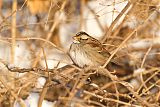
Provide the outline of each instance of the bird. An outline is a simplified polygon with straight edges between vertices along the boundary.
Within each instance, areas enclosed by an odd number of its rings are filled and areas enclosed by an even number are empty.
[[[90,66],[103,66],[108,59],[111,55],[110,53],[99,40],[96,39],[85,32],[84,31],[80,31],[74,36],[73,37],[73,41],[71,45],[70,46],[69,51],[69,55],[74,64],[81,68],[84,68]],[[114,55],[112,59],[110,61],[105,68],[112,72],[115,72],[116,75],[122,76],[127,75],[133,73],[133,67],[129,65],[127,55],[126,55],[124,59],[120,58],[116,55]]]
[[[111,55],[105,48],[100,41],[94,38],[85,32],[83,31],[78,32],[74,37],[73,35],[73,41],[71,45],[69,50],[69,54],[73,62],[78,66],[82,68],[88,66],[100,66],[104,64],[110,56]]]

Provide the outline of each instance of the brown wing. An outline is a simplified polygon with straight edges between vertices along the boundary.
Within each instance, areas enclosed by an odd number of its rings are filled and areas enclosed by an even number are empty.
[[[104,64],[110,55],[110,54],[103,46],[98,40],[94,39],[95,40],[87,41],[87,42],[84,47],[85,47],[86,51],[87,52],[89,53],[87,53],[92,59],[92,60],[96,61],[96,62],[101,64],[102,66]]]

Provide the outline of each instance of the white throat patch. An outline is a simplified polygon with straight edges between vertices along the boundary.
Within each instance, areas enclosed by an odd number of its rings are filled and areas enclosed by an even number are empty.
[[[75,43],[79,44],[80,42],[77,40],[73,40],[73,43]]]

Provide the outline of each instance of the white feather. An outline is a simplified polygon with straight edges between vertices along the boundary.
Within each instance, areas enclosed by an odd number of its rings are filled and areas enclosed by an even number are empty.
[[[94,63],[93,62],[93,61],[89,59],[84,50],[83,52],[83,49],[80,49],[78,45],[80,44],[74,44],[74,42],[71,46],[70,51],[69,52],[70,56],[74,62],[76,64],[81,67],[88,66],[93,66],[96,64]]]

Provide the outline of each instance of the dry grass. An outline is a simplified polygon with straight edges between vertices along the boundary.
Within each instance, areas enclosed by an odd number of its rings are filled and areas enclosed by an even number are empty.
[[[54,102],[56,101],[54,107],[71,107],[69,106],[78,107],[117,107],[122,106],[126,107],[130,106],[137,107],[156,107],[160,106],[160,68],[159,70],[160,62],[160,32],[160,0],[129,0],[127,4],[121,12],[120,12],[114,8],[116,4],[127,2],[124,0],[112,0],[111,4],[104,3],[100,0],[98,0],[99,5],[103,5],[107,7],[111,6],[114,7],[110,10],[113,17],[116,12],[120,14],[114,19],[110,26],[105,25],[101,23],[101,15],[97,15],[97,14],[93,7],[87,4],[92,0],[72,0],[74,1],[66,0],[47,0],[43,1],[35,0],[26,0],[22,1],[13,0],[12,10],[7,2],[0,2],[1,13],[0,28],[0,51],[3,51],[2,47],[5,48],[9,48],[12,52],[3,52],[6,54],[1,54],[0,67],[0,107],[5,107],[14,106],[17,101],[21,107],[26,107],[24,100],[33,92],[39,93],[38,107],[41,107],[43,100],[48,100]],[[86,8],[93,15],[99,28],[104,35],[102,35],[101,41],[112,54],[103,66],[99,67],[92,67],[80,68],[72,64],[68,61],[66,66],[58,68],[63,61],[60,59],[54,69],[49,68],[48,58],[49,54],[53,50],[68,57],[67,50],[62,44],[60,40],[60,28],[66,24],[78,24],[77,32],[82,29],[85,29],[88,20],[85,16],[85,12]],[[15,62],[18,61],[23,62],[23,57],[20,61],[16,59],[16,48],[18,42],[23,42],[24,47],[25,50],[29,51],[31,56],[27,59],[30,63],[30,67],[18,67]],[[117,55],[123,66],[118,69],[111,65],[111,69],[106,69],[110,61],[115,54]],[[36,85],[39,77],[44,77],[46,80],[45,84],[40,88]],[[32,16],[37,20],[33,23],[28,23],[28,19],[32,20],[30,16]],[[15,66],[11,68],[10,64],[15,64]],[[68,32],[69,36],[74,32]],[[41,61],[45,63],[43,67]],[[23,34],[25,30],[27,33]],[[16,22],[16,17],[18,17]]]

